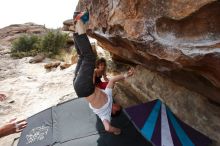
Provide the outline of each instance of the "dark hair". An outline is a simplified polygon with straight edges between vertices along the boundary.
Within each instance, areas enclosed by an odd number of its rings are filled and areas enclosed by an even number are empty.
[[[106,59],[102,57],[102,58],[97,59],[96,62],[96,68],[98,68],[98,66],[102,63],[106,64],[104,65],[107,66]],[[105,68],[106,70],[106,67]]]

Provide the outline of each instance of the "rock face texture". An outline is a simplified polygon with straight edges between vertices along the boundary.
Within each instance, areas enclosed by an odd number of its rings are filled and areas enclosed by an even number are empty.
[[[85,10],[85,7],[89,7],[91,20],[89,26],[91,36],[97,39],[102,46],[114,54],[128,60],[146,67],[151,70],[156,71],[170,78],[179,84],[184,86],[205,96],[214,102],[220,104],[220,17],[220,2],[211,0],[198,0],[194,1],[168,0],[169,1],[159,0],[105,0],[102,1],[94,0],[92,1],[81,1],[78,6],[77,10]]]
[[[73,21],[74,20],[70,19],[63,22],[63,31],[72,31],[73,29],[72,25],[73,27]]]
[[[140,89],[143,89],[145,95],[149,95],[148,99],[156,98],[158,96],[170,105],[178,116],[214,139],[219,141],[219,133],[215,131],[219,124],[220,86],[220,1],[212,0],[145,0],[80,0],[77,10],[84,10],[88,8],[90,12],[90,22],[88,28],[88,34],[99,41],[99,44],[105,49],[114,54],[114,58],[120,58],[139,65],[143,68],[152,71],[152,74],[156,74],[172,81],[185,90],[178,88],[173,88],[167,84],[166,86],[180,93],[179,96],[169,90],[170,97],[165,89],[157,84],[154,84],[155,80],[144,80],[141,84],[137,81],[150,75],[144,71],[142,76],[136,76],[136,81],[131,83],[133,87],[143,85]],[[217,123],[210,126],[210,119]],[[182,111],[184,110],[191,111],[193,115]],[[143,100],[136,99],[138,102]],[[206,113],[208,110],[213,112]],[[160,84],[166,84],[165,81]],[[152,89],[158,88],[157,91]],[[123,91],[128,91],[122,88]]]
[[[128,107],[132,105],[139,104],[146,101],[146,97],[150,101],[159,98],[167,104],[177,116],[185,122],[201,132],[208,136],[215,141],[218,141],[218,143],[214,142],[213,146],[219,146],[220,132],[220,110],[219,106],[213,104],[208,101],[208,99],[177,84],[166,78],[161,76],[157,73],[148,70],[138,65],[136,68],[135,76],[129,78],[123,82],[118,83],[114,89],[113,95],[116,101],[116,102],[120,103],[123,107]]]

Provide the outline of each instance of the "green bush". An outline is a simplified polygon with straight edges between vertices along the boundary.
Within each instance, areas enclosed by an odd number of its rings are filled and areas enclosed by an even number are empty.
[[[34,56],[39,53],[44,53],[49,57],[51,57],[59,54],[61,50],[61,49],[65,48],[67,40],[68,40],[68,36],[67,34],[63,34],[61,31],[55,30],[50,30],[50,31],[41,37],[36,35],[27,36],[27,35],[22,36],[13,42],[12,46],[11,55],[12,57],[19,58],[30,56]]]
[[[13,42],[12,45],[11,56],[16,58],[20,58],[30,56],[34,56],[39,52],[40,46],[40,38],[38,36],[34,35],[29,36],[25,35],[22,36]]]
[[[41,42],[41,48],[43,52],[47,52],[47,53],[55,55],[59,54],[60,50],[64,48],[65,48],[67,40],[68,40],[68,35],[66,34],[64,34],[59,31],[49,31],[43,38]]]
[[[37,50],[39,46],[38,47],[39,43],[39,38],[37,36],[33,35],[29,36],[26,35],[22,36],[13,42],[12,47],[12,51],[14,52],[18,51],[16,52],[28,52],[32,50]]]

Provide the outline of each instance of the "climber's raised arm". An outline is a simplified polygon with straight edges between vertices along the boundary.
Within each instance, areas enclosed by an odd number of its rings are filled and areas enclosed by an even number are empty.
[[[119,81],[127,78],[133,75],[134,73],[134,68],[131,68],[127,73],[123,74],[117,75],[111,78],[106,88],[111,88],[112,89],[113,88],[115,83]]]

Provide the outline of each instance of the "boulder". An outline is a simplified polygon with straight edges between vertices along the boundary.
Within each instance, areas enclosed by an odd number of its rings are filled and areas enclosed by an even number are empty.
[[[81,0],[76,10],[85,10],[85,7],[88,7],[90,12],[90,21],[88,29],[89,35],[97,39],[103,48],[122,58],[145,67],[150,70],[158,72],[162,75],[171,79],[175,82],[206,97],[210,100],[219,104],[220,104],[220,51],[219,47],[220,43],[220,2],[213,0],[198,0],[192,1],[188,0],[184,1],[178,0],[170,0],[166,1],[157,0],[153,1],[147,0],[121,0],[111,1],[107,0],[86,2]]]
[[[45,55],[41,53],[37,55],[28,61],[30,62],[28,63],[38,63],[42,62],[45,58]]]
[[[164,102],[168,104],[171,108],[181,119],[216,141],[220,145],[219,129],[220,91],[220,1],[214,0],[142,0],[104,0],[100,1],[96,0],[89,1],[79,0],[77,11],[84,11],[88,7],[90,14],[90,21],[87,30],[87,34],[96,39],[101,47],[107,50],[116,56],[117,60],[126,60],[130,63],[138,65],[137,74],[132,80],[126,84],[119,84],[115,91],[120,94],[117,99],[122,102],[124,106],[138,103],[157,98],[161,98]]]
[[[60,69],[63,70],[70,67],[72,64],[65,63],[61,65],[60,64]]]
[[[63,22],[63,24],[67,26],[71,26],[73,23],[73,19],[69,19]]]
[[[73,19],[69,19],[63,22],[63,26],[62,30],[65,31],[73,31],[74,30],[73,25]]]
[[[44,67],[45,69],[50,70],[54,68],[56,68],[62,63],[58,62],[54,62],[56,63],[49,63],[44,65]]]

